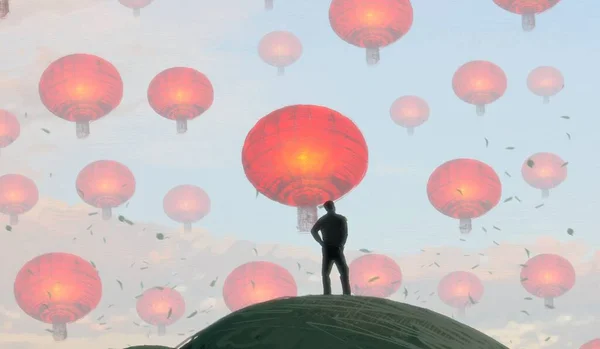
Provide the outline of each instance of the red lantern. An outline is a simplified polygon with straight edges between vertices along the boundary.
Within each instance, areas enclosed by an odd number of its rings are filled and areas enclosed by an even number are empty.
[[[242,152],[242,162],[247,178],[258,191],[270,199],[286,205],[298,207],[298,229],[302,232],[310,231],[317,218],[317,206],[328,200],[337,200],[349,192],[361,182],[366,173],[368,164],[368,149],[362,133],[350,119],[335,111],[322,106],[306,105],[293,105],[275,111],[259,120],[246,137]]]
[[[18,225],[18,217],[32,209],[37,203],[39,199],[39,194],[36,184],[30,179],[24,176],[16,174],[8,174],[0,177],[0,212],[9,215],[10,219],[10,225]]]
[[[116,208],[127,201],[133,196],[136,186],[135,178],[129,169],[124,165],[118,162],[109,160],[102,160],[91,163],[81,170],[76,181],[76,186],[77,192],[81,199],[90,205],[102,209],[102,218],[106,220],[110,219],[112,215],[112,208]]]
[[[536,22],[535,16],[553,7],[561,1],[559,0],[493,0],[495,4],[507,11],[517,14],[522,16],[522,27],[524,31],[531,31],[535,28]]]
[[[300,41],[293,33],[285,31],[274,31],[264,36],[260,41],[258,51],[261,58],[265,63],[278,68],[278,75],[284,75],[285,68],[295,62],[301,57],[303,49]]]
[[[265,9],[268,11],[273,10],[274,4],[274,0],[265,0]]]
[[[9,0],[0,0],[0,20],[6,18],[10,11],[10,6]]]
[[[458,310],[459,316],[464,316],[466,308],[471,306],[479,302],[483,295],[484,291],[483,285],[479,278],[474,273],[460,271],[456,271],[448,274],[442,279],[438,285],[438,296],[444,303]]]
[[[190,232],[192,223],[199,221],[210,212],[211,202],[207,193],[199,187],[191,185],[180,185],[170,190],[163,199],[163,207],[165,212],[171,219],[184,224],[184,232]]]
[[[454,75],[452,83],[455,94],[462,100],[467,103],[475,105],[477,115],[482,116],[485,114],[485,106],[497,100],[504,95],[507,88],[507,77],[500,67],[488,61],[472,61],[465,64],[458,69]]]
[[[212,105],[214,98],[214,93],[212,85],[205,75],[191,68],[179,67],[175,67],[166,70],[158,74],[151,82],[148,89],[148,98],[150,105],[155,111],[158,114],[165,118],[176,121],[177,131],[179,134],[187,132],[187,122],[203,114]]]
[[[429,178],[427,185],[427,194],[430,202],[438,211],[447,216],[460,220],[460,232],[467,235],[472,229],[472,219],[479,217],[488,212],[499,203],[502,189],[499,177],[491,167],[477,160],[471,159],[456,159],[447,162],[436,168]]]
[[[527,292],[537,297],[544,298],[546,308],[554,309],[554,298],[558,297],[566,293],[574,286],[576,278],[575,270],[568,260],[560,256],[553,254],[540,254],[528,260],[521,272],[521,283]]]
[[[135,17],[139,17],[140,15],[140,10],[153,2],[153,0],[119,0],[120,3],[125,6],[133,10],[133,13]]]
[[[595,339],[584,344],[579,348],[581,349],[600,349],[600,337],[599,339]]]
[[[75,322],[90,313],[99,304],[102,294],[102,284],[97,271],[90,263],[78,256],[66,253],[49,253],[37,257],[26,263],[17,274],[14,286],[14,294],[18,305],[25,313],[35,319],[53,325],[52,333],[55,340],[60,341],[67,338],[67,324]]]
[[[247,263],[239,266],[230,273],[224,282],[223,291],[223,296],[226,306],[233,312],[252,305],[283,297],[293,297],[297,296],[297,285],[291,273],[286,269],[274,263],[263,261],[256,261]]]
[[[19,137],[20,133],[20,124],[16,117],[11,113],[4,110],[0,110],[0,149],[4,148],[11,144]]]
[[[421,98],[416,96],[404,96],[395,100],[390,109],[390,116],[395,123],[406,128],[409,135],[414,135],[414,128],[420,126],[428,120],[430,112],[427,102]]]
[[[366,254],[354,260],[349,266],[350,274],[350,282],[353,294],[360,296],[364,296],[386,298],[397,292],[401,285],[402,281],[402,273],[400,268],[394,260],[386,256],[378,254]]]
[[[178,321],[185,314],[185,303],[184,299],[180,293],[172,288],[159,287],[155,287],[145,291],[137,300],[136,307],[137,312],[141,319],[150,325],[157,326],[157,331],[159,336],[164,336],[166,333],[166,327]]]
[[[557,155],[550,153],[536,153],[528,158],[522,165],[522,175],[525,181],[531,186],[542,191],[542,198],[547,198],[549,195],[549,190],[554,188],[561,184],[567,177],[567,163]]]
[[[51,64],[43,73],[39,83],[39,93],[42,102],[50,112],[61,118],[76,123],[76,133],[78,138],[86,138],[90,132],[90,123],[108,114],[120,104],[123,94],[123,83],[118,71],[111,63],[97,56],[86,54],[72,54],[59,59]]]
[[[542,97],[545,104],[549,103],[551,97],[560,92],[564,87],[564,78],[561,72],[553,67],[543,66],[537,68],[530,72],[527,81],[528,88],[535,94]]]
[[[331,26],[335,33],[343,40],[357,47],[366,48],[366,57],[368,65],[374,65],[380,61],[380,49],[397,41],[409,31],[413,22],[413,9],[409,0],[333,0],[330,5],[329,16]]]

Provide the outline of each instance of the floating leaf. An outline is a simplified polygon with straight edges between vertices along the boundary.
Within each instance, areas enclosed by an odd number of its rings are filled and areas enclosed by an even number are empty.
[[[493,241],[494,244],[499,246],[500,244],[495,241]]]
[[[508,198],[504,200],[504,203],[508,202],[514,199],[513,198],[512,196],[510,197],[508,197]]]
[[[550,340],[551,338],[552,337],[547,337],[544,341],[546,342]]]
[[[463,192],[459,189],[457,187],[456,191],[459,193],[460,193],[461,197],[463,194]]]
[[[10,232],[11,230],[12,232],[12,226],[8,225],[7,226],[6,224],[5,229]]]
[[[574,230],[572,228],[568,228],[567,231],[568,235],[569,235],[573,236],[574,234]]]
[[[256,248],[253,248],[253,250],[256,256],[257,254],[258,256],[258,252]]]
[[[530,315],[527,311],[523,310],[521,310],[521,313],[523,313],[529,316]]]
[[[570,133],[567,132],[566,134],[569,140],[571,140],[571,136]]]
[[[90,264],[95,268],[97,269],[97,268],[94,262],[90,260]]]
[[[521,278],[520,281],[523,282],[528,281],[528,278]]]
[[[489,141],[486,137],[485,139],[484,137],[486,149],[489,145]]]
[[[471,268],[471,269],[475,269],[479,267],[479,264],[476,265]]]
[[[531,297],[525,297],[524,300],[533,300],[533,298]]]
[[[505,148],[507,150],[513,150],[516,148],[511,146],[510,146]]]
[[[561,116],[562,119],[570,119],[570,116]]]
[[[92,212],[88,213],[88,216],[93,216],[98,214],[98,212]]]
[[[197,315],[198,313],[198,311],[194,311],[186,317],[188,318],[188,319],[193,317]]]
[[[298,270],[302,269],[301,268],[301,264],[298,262],[297,261]]]
[[[371,253],[372,251],[365,248],[362,248],[358,250],[361,252],[366,253]]]
[[[47,291],[48,298],[51,299],[52,299],[52,295],[51,292]]]
[[[218,277],[216,278],[215,279],[211,281],[210,286],[210,287],[214,287],[218,279]]]
[[[540,204],[540,205],[535,206],[535,209],[538,209],[544,206],[544,204]]]
[[[250,280],[250,282],[252,286],[253,289],[255,289],[255,282],[252,280]]]
[[[157,233],[156,236],[157,239],[160,240],[164,240],[165,237],[163,233]]]
[[[569,163],[570,162],[565,162],[560,166],[563,167],[564,167],[568,165]]]
[[[47,134],[50,134],[50,131],[49,130],[45,128],[41,128],[41,130]]]
[[[376,277],[373,277],[368,280],[368,283],[374,282],[375,281],[381,278],[378,276],[374,276]]]
[[[167,315],[167,319],[170,319],[172,315],[172,308],[169,308],[168,314]]]
[[[526,248],[524,249],[526,253],[528,258],[530,258],[530,251]]]
[[[535,164],[535,163],[532,159],[528,159],[527,162],[527,166],[531,168],[533,168]]]
[[[504,174],[509,177],[512,177],[509,172],[505,171]]]
[[[117,279],[116,281],[119,285],[121,290],[123,290],[123,285],[121,281]]]

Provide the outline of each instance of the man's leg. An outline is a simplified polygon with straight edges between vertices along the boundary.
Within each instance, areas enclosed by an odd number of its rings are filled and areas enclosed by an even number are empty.
[[[327,249],[323,249],[322,272],[323,291],[324,295],[330,295],[331,293],[331,286],[330,275],[333,264],[333,260],[330,258],[329,253],[325,250]]]
[[[349,268],[346,261],[344,254],[341,249],[340,252],[335,261],[337,267],[340,275],[340,278],[344,295],[351,295],[351,290],[349,278]]]

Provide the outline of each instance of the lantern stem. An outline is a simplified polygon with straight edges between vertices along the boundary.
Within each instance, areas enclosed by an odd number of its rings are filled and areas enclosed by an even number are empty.
[[[378,48],[366,48],[366,60],[368,65],[376,65],[380,60],[380,49]]]
[[[544,304],[547,309],[553,309],[554,307],[554,298],[552,297],[548,297],[544,298]]]
[[[14,214],[10,214],[9,219],[9,224],[12,226],[18,225],[19,221],[19,219],[18,215]]]
[[[102,208],[102,219],[105,220],[109,220],[112,216],[112,211],[110,207],[104,207],[106,208]]]
[[[67,337],[67,329],[66,324],[62,323],[53,323],[52,325],[52,329],[53,337],[55,341],[64,341]]]
[[[166,333],[166,326],[164,325],[158,325],[157,328],[157,332],[158,336],[164,336]]]
[[[76,124],[76,134],[77,138],[81,139],[86,138],[89,136],[90,132],[90,122],[88,121],[77,121]]]
[[[133,11],[133,16],[137,18],[138,17],[140,17],[140,14],[141,12],[139,8],[134,8]]]
[[[188,129],[187,120],[188,119],[177,119],[176,121],[176,125],[177,133],[180,134],[186,133]]]
[[[299,232],[303,233],[310,232],[310,231],[316,222],[318,218],[317,207],[315,206],[305,206],[301,207],[298,207],[297,212],[297,228]]]
[[[542,198],[544,198],[544,199],[549,197],[549,189],[542,189],[541,192]]]
[[[545,104],[549,104],[550,102],[550,97],[548,96],[544,96],[543,99],[543,103]]]
[[[407,133],[409,136],[413,136],[414,134],[414,127],[408,127],[407,129]]]
[[[472,220],[469,218],[461,218],[459,221],[459,229],[462,234],[468,234],[471,232],[472,228]]]
[[[527,13],[529,14],[523,14],[522,17],[522,27],[524,31],[528,32],[532,31],[535,27],[536,25],[536,21],[535,14],[531,13]]]
[[[477,116],[484,116],[486,110],[485,105],[481,104],[482,105],[476,105],[476,112]]]
[[[466,313],[465,307],[459,307],[457,311],[457,317],[461,319],[465,317]]]
[[[188,233],[192,231],[192,223],[187,222],[185,223],[184,224],[184,232]]]
[[[277,67],[277,74],[278,76],[282,76],[285,75],[285,67],[281,66]]]
[[[265,0],[265,9],[269,11],[269,10],[273,10],[274,6],[274,0]]]

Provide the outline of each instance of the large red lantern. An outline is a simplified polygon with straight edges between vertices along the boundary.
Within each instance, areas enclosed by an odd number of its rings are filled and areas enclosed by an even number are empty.
[[[263,261],[256,261],[247,263],[239,266],[228,275],[224,283],[223,290],[223,296],[226,306],[233,312],[254,304],[260,303],[279,298],[286,297],[293,297],[297,296],[297,286],[294,278],[288,270],[274,263]]]
[[[55,340],[60,341],[67,338],[67,324],[75,322],[90,313],[99,304],[102,294],[102,285],[100,277],[97,271],[90,263],[78,256],[67,253],[49,253],[37,257],[26,263],[17,274],[14,286],[14,293],[17,304],[27,314],[35,319],[53,325],[52,333]]]
[[[540,254],[528,260],[521,270],[521,283],[527,292],[537,297],[543,298],[545,302],[545,306],[550,309],[554,309],[554,298],[561,296],[570,290],[575,284],[576,276],[574,268],[568,260],[560,256],[553,254]]]
[[[19,137],[20,133],[20,124],[16,117],[10,112],[4,110],[0,110],[0,149],[7,147],[11,144]]]
[[[88,54],[72,54],[59,59],[49,65],[42,75],[39,84],[39,93],[42,102],[50,112],[61,118],[76,123],[76,133],[78,138],[86,138],[90,132],[90,123],[108,114],[120,104],[123,94],[123,84],[120,74],[112,64],[102,58]]]
[[[461,233],[466,234],[472,230],[472,219],[479,217],[488,212],[500,202],[502,187],[499,177],[491,167],[482,162],[472,159],[456,159],[444,163],[434,170],[427,183],[427,194],[430,202],[437,210],[447,216],[460,220],[459,226]]]
[[[362,133],[351,120],[339,113],[326,107],[311,105],[294,105],[279,109],[260,119],[247,135],[242,152],[242,162],[246,176],[258,192],[277,202],[298,208],[298,229],[302,232],[310,231],[317,218],[317,206],[328,200],[337,200],[349,192],[361,182],[366,173],[368,164],[368,149]]]
[[[155,112],[165,118],[176,121],[177,133],[186,133],[188,120],[191,120],[203,114],[212,105],[214,98],[214,93],[212,84],[205,75],[191,68],[181,67],[176,67],[165,70],[157,75],[151,82],[148,89],[148,101]]]
[[[263,61],[272,66],[277,67],[278,71],[278,75],[284,75],[285,68],[295,62],[301,57],[303,49],[300,41],[293,33],[286,31],[274,31],[264,36],[260,41],[258,49],[259,55]]]
[[[559,0],[493,0],[495,4],[507,11],[522,16],[522,27],[524,31],[532,31],[536,25],[536,20],[535,16],[553,7],[561,1]]]
[[[145,291],[137,300],[136,307],[137,312],[141,319],[150,325],[157,326],[157,332],[160,337],[166,335],[166,327],[178,321],[185,314],[185,301],[181,294],[173,288],[155,287]]]
[[[165,196],[163,200],[163,207],[165,212],[171,219],[184,224],[184,232],[191,232],[192,223],[199,221],[210,212],[211,204],[210,198],[204,190],[196,186],[190,185],[180,185],[170,190]]]
[[[0,0],[0,20],[6,18],[10,11],[10,0]]]
[[[350,272],[349,274],[352,293],[359,296],[365,296],[386,298],[397,292],[401,285],[402,281],[402,273],[398,264],[392,259],[386,256],[378,254],[366,254],[352,261],[349,267]]]
[[[76,180],[76,190],[81,199],[90,205],[102,209],[102,218],[106,220],[110,219],[112,215],[112,208],[116,208],[130,199],[135,192],[136,184],[134,176],[126,166],[118,162],[110,160],[102,160],[91,163],[81,170]]]
[[[486,105],[494,102],[504,95],[507,88],[507,78],[503,70],[498,66],[493,63],[486,61],[472,61],[463,65],[455,72],[452,82],[454,92],[459,98],[465,102],[476,106],[476,112],[478,116],[484,116]]]
[[[525,181],[531,186],[542,191],[542,198],[547,198],[549,195],[549,191],[562,183],[567,178],[567,163],[556,154],[548,153],[536,153],[525,160],[522,166],[522,175]]]
[[[140,15],[140,10],[153,2],[153,0],[119,0],[120,3],[125,6],[133,10],[133,13],[135,17],[139,17]]]
[[[16,174],[8,174],[0,177],[0,212],[9,215],[10,225],[18,225],[18,217],[32,209],[37,203],[39,199],[39,193],[36,184],[30,179],[24,176]]]
[[[559,93],[564,87],[564,78],[561,72],[557,69],[553,67],[541,66],[530,72],[527,79],[527,87],[535,94],[542,97],[545,104],[549,103],[551,97]]]
[[[357,47],[366,48],[366,56],[367,64],[374,65],[380,61],[380,49],[397,41],[409,31],[413,22],[413,9],[409,0],[333,0],[330,5],[329,16],[331,26],[335,33],[343,40]]]
[[[470,307],[479,302],[483,295],[484,289],[482,282],[475,274],[469,272],[457,271],[448,274],[442,279],[438,285],[438,296],[444,303],[458,310],[459,316],[464,316],[466,307]]]
[[[416,96],[403,96],[394,101],[390,109],[390,116],[395,123],[406,128],[409,135],[414,135],[414,128],[419,126],[426,122],[429,118],[430,110],[427,102],[421,98]]]
[[[580,347],[580,349],[600,349],[600,338],[589,341]]]

